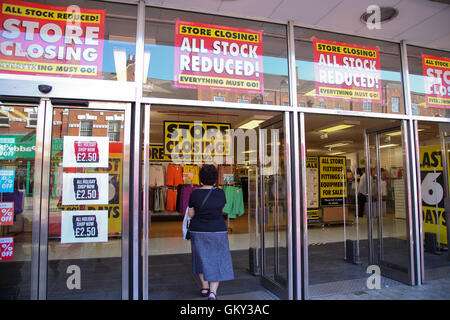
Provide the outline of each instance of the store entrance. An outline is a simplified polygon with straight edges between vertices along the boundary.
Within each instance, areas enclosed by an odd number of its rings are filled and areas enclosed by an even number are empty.
[[[306,155],[306,174],[302,179],[306,187],[307,227],[305,237],[307,241],[304,259],[308,266],[304,276],[306,287],[306,298],[312,299],[343,294],[354,294],[363,295],[369,290],[399,285],[403,282],[411,283],[411,248],[409,207],[407,188],[407,164],[403,122],[395,119],[390,120],[361,117],[347,117],[331,115],[304,115]]]
[[[183,239],[182,223],[191,192],[200,187],[199,170],[205,164],[214,164],[219,172],[217,186],[225,191],[227,203],[223,210],[223,217],[227,227],[235,280],[221,282],[217,293],[219,299],[275,299],[287,297],[287,230],[286,181],[284,123],[284,113],[250,110],[148,105],[144,109],[143,155],[143,257],[149,257],[142,260],[144,300],[203,299],[200,294],[201,282],[192,270],[191,242]]]
[[[370,179],[363,180],[367,185],[367,208],[369,243],[369,264],[378,265],[383,276],[408,284],[413,285],[412,264],[412,245],[408,230],[412,230],[410,211],[408,207],[407,178],[408,171],[404,169],[409,167],[405,158],[405,140],[403,133],[404,125],[379,129],[375,131],[367,130],[365,138],[369,161],[366,166],[366,172],[371,172]],[[387,214],[388,188],[386,178],[391,177],[390,182],[393,196],[390,200],[395,211],[393,216]],[[392,158],[398,158],[399,167],[390,167],[391,173],[386,172],[386,165]]]

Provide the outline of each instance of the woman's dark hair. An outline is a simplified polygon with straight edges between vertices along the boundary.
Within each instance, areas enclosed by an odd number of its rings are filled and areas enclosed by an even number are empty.
[[[199,173],[200,182],[205,185],[214,185],[216,182],[218,178],[218,172],[215,166],[213,165],[203,165]]]

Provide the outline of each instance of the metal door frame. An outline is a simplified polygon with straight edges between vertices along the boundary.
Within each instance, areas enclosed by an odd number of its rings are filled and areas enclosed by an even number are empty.
[[[366,182],[368,193],[367,205],[368,203],[367,214],[369,253],[368,262],[370,266],[376,262],[379,264],[382,275],[411,285],[415,284],[414,270],[414,261],[412,232],[413,228],[412,205],[412,195],[409,187],[411,184],[411,179],[410,175],[415,173],[409,171],[410,165],[409,146],[407,138],[408,128],[406,120],[403,120],[400,125],[388,126],[374,130],[365,130],[364,135],[365,141],[366,163],[366,173],[367,177]],[[397,131],[401,129],[403,161],[405,168],[404,172],[405,194],[407,208],[406,213],[407,240],[408,246],[408,254],[409,262],[406,274],[403,270],[391,267],[390,263],[383,263],[383,223],[382,210],[381,169],[380,146],[380,134],[391,131]],[[371,172],[370,158],[371,154],[369,144],[370,146],[369,135],[375,135],[375,155],[377,175],[377,192],[378,196],[376,209],[378,218],[378,248],[377,261],[375,261],[375,248],[373,234],[372,192],[372,188],[370,176]]]
[[[129,208],[130,180],[130,170],[131,114],[131,103],[124,103],[71,100],[54,100],[55,106],[51,100],[43,98],[38,109],[38,114],[36,138],[35,167],[35,195],[33,205],[32,238],[32,260],[31,299],[45,300],[47,296],[48,247],[49,185],[53,121],[53,108],[66,105],[70,109],[99,110],[115,110],[124,112],[124,129],[123,152],[122,181],[122,257],[122,299],[129,299],[129,286],[130,230]]]
[[[259,138],[259,194],[260,204],[259,202],[260,240],[261,282],[264,287],[281,298],[292,300],[294,295],[293,288],[293,252],[292,215],[293,213],[292,198],[291,163],[291,149],[290,122],[291,113],[285,111],[284,114],[275,117],[263,123],[259,128],[263,129],[279,122],[283,121],[282,128],[285,140],[285,150],[282,150],[285,156],[286,194],[285,192],[287,220],[286,225],[287,257],[287,279],[286,288],[284,288],[277,282],[265,276],[265,220],[266,212],[265,195],[264,172],[264,161],[263,146],[268,142],[264,140],[260,130],[258,134]],[[279,214],[278,203],[275,212],[278,220]],[[277,241],[278,237],[274,243],[276,253],[278,252]],[[275,257],[277,260],[278,253]]]

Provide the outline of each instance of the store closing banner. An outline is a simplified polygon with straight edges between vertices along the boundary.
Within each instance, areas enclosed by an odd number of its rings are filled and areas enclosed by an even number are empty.
[[[381,76],[379,54],[379,48],[356,45],[330,41],[314,39],[314,65],[315,73],[316,95],[323,97],[345,99],[349,99],[352,101],[363,101],[377,103],[382,103],[382,91]]]
[[[35,75],[44,75],[89,78],[100,78],[102,71],[103,47],[105,16],[105,10],[80,9],[76,6],[66,7],[59,7],[12,0],[2,1],[0,15],[0,71],[7,73]]]
[[[426,55],[422,55],[423,74],[425,81],[425,85],[426,103],[427,107],[450,108],[450,60],[449,58]]]
[[[175,52],[174,73],[175,86],[181,88],[202,89],[219,89],[223,90],[253,93],[264,93],[263,66],[263,48],[262,31],[249,30],[230,27],[182,21],[177,20],[175,30]]]

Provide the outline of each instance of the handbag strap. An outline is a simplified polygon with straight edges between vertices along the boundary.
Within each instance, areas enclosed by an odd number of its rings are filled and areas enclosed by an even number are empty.
[[[203,201],[200,207],[201,209],[209,197],[215,187],[214,187],[212,188],[211,188],[206,196]]]

